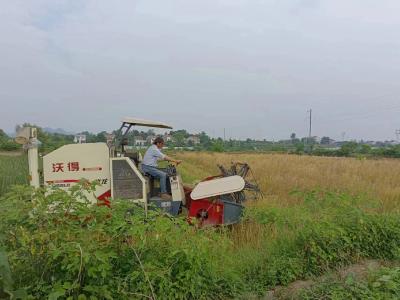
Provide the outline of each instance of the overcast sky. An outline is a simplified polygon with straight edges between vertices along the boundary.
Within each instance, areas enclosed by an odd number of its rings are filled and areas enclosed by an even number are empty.
[[[294,131],[299,137],[307,134],[307,109],[313,108],[313,133],[320,136],[325,135],[338,139],[346,132],[346,138],[395,139],[395,130],[400,128],[400,0],[184,0],[124,0],[30,0],[0,0],[0,127],[11,133],[16,124],[25,122],[77,132],[83,130],[98,131],[115,129],[123,116],[132,116],[171,123],[176,129],[184,128],[194,132],[205,131],[214,136],[222,136],[224,126],[228,137],[247,137],[273,139],[286,138]]]

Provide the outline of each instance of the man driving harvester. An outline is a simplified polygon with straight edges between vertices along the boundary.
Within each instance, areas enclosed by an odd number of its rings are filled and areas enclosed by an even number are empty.
[[[174,159],[162,153],[161,150],[164,146],[164,141],[162,137],[157,137],[154,141],[152,146],[150,146],[146,152],[141,165],[142,171],[156,178],[159,178],[160,182],[160,197],[164,200],[172,200],[172,196],[167,193],[167,174],[163,171],[159,169],[157,164],[158,160],[163,160],[176,163],[178,165],[183,161]]]

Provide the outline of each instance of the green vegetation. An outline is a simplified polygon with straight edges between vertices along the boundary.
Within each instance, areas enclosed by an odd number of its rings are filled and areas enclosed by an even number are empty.
[[[314,147],[310,153],[310,154],[320,156],[325,156],[348,157],[379,157],[400,158],[400,145],[394,145],[378,147],[374,147],[374,148],[367,144],[360,143],[354,142],[347,142],[342,144],[340,148],[336,149],[325,148],[318,146]]]
[[[10,137],[9,138],[1,128],[0,131],[0,150],[9,151],[14,151],[18,149],[19,149],[18,143],[17,145]]]
[[[28,168],[27,155],[7,156],[0,155],[0,196],[4,194],[12,185],[19,184],[28,184]]]
[[[225,232],[207,231],[197,231],[195,227],[188,225],[184,219],[172,219],[152,211],[146,220],[141,209],[123,202],[114,202],[112,209],[88,205],[83,192],[92,190],[93,186],[83,183],[72,189],[71,194],[57,189],[50,195],[39,189],[32,197],[32,191],[29,187],[17,186],[0,201],[2,208],[0,212],[1,251],[3,267],[0,271],[0,294],[23,295],[31,299],[108,299],[156,298],[161,299],[220,299],[233,296],[240,291],[240,280],[233,270],[234,257],[227,259],[222,254],[229,249],[230,243]]]
[[[3,294],[26,294],[31,298],[72,299],[116,299],[146,298],[169,299],[223,299],[253,294],[261,295],[278,285],[285,285],[297,280],[321,275],[335,268],[351,264],[365,258],[392,260],[400,259],[400,217],[398,213],[386,214],[378,213],[380,208],[377,202],[341,193],[318,191],[292,193],[292,197],[299,199],[299,205],[288,207],[266,206],[248,207],[243,223],[230,229],[198,229],[187,224],[184,219],[175,219],[152,212],[146,220],[141,209],[123,202],[115,202],[111,209],[86,204],[83,190],[89,190],[93,187],[83,183],[73,189],[71,194],[56,189],[51,195],[40,189],[33,194],[29,187],[17,186],[1,198],[0,225],[1,238],[0,285]]]
[[[355,197],[344,194],[314,191],[302,194],[303,204],[296,207],[260,209],[259,207],[247,210],[247,222],[254,222],[256,227],[261,223],[264,229],[269,227],[275,238],[263,231],[264,236],[260,243],[259,253],[253,249],[248,249],[254,263],[247,261],[246,281],[252,291],[262,292],[277,285],[285,285],[295,280],[307,278],[311,276],[319,276],[332,269],[351,264],[363,258],[378,258],[394,260],[399,258],[400,243],[396,241],[400,234],[400,223],[398,214],[382,214],[368,213],[364,211],[378,208],[374,202],[370,202],[363,198]]]
[[[372,299],[377,300],[396,299],[400,299],[400,268],[396,267],[392,268],[383,268],[378,271],[371,272],[366,279],[357,280],[352,274],[341,280],[328,278],[311,288],[305,290],[300,293],[300,298],[309,300],[328,299]]]

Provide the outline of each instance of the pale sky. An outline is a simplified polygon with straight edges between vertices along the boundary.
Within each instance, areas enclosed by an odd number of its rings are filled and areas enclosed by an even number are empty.
[[[16,124],[26,122],[35,123],[44,127],[63,128],[69,131],[110,131],[118,127],[121,117],[130,116],[167,122],[177,129],[184,128],[193,132],[205,131],[214,136],[222,136],[224,126],[227,137],[276,139],[287,138],[295,131],[299,137],[307,134],[307,110],[312,107],[314,116],[313,135],[327,135],[338,140],[345,131],[346,138],[365,139],[395,139],[394,131],[400,127],[400,0],[173,0],[168,1],[102,0],[0,0],[0,128],[11,133]]]

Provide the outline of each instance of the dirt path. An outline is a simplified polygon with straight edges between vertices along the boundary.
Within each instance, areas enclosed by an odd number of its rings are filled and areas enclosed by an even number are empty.
[[[296,281],[290,284],[286,287],[277,287],[273,290],[267,292],[266,296],[261,299],[266,300],[289,299],[299,299],[299,293],[304,289],[309,288],[316,284],[329,278],[344,279],[350,275],[354,276],[355,280],[361,280],[367,277],[370,272],[377,270],[382,267],[387,266],[393,266],[393,263],[377,260],[368,260],[355,264],[339,269],[335,272],[328,274],[324,275],[320,277],[308,280],[302,280]]]

